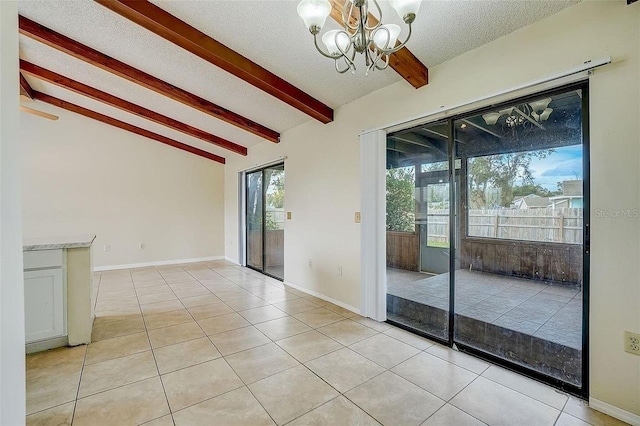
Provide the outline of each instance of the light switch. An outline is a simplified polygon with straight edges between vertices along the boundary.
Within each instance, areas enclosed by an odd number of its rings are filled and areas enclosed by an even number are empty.
[[[355,223],[361,223],[361,212],[355,212]]]
[[[287,220],[291,220],[292,213],[289,211],[290,212],[286,212],[286,216]]]

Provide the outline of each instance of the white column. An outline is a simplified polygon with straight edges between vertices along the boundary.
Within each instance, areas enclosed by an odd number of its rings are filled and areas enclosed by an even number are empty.
[[[360,135],[361,185],[361,290],[361,315],[380,321],[386,321],[386,173],[386,132],[379,130]]]
[[[25,349],[24,326],[24,293],[23,276],[21,206],[21,176],[20,145],[18,139],[19,101],[18,55],[18,22],[17,3],[13,1],[0,1],[0,425],[19,425],[25,423]]]

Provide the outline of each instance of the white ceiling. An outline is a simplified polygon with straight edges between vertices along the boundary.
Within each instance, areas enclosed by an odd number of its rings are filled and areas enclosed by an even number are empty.
[[[90,1],[19,1],[20,14],[95,49],[277,131],[282,132],[311,119],[303,113],[95,3]],[[333,62],[315,52],[312,37],[296,13],[297,1],[260,0],[166,1],[153,0],[158,6],[207,34],[330,106],[335,108],[402,79],[392,69],[364,76],[360,68],[356,75],[339,75],[333,69]],[[482,0],[442,1],[424,0],[408,48],[429,68],[568,7],[581,0]],[[174,118],[247,147],[263,142],[261,138],[162,96],[20,35],[20,56],[28,61]],[[28,77],[35,89],[84,106],[223,156],[238,155],[106,106]],[[384,22],[402,22],[385,0],[381,2]],[[325,29],[338,28],[336,23],[328,19]]]

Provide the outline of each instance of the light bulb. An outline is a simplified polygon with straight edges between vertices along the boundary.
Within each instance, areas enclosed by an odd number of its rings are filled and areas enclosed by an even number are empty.
[[[486,113],[488,114],[483,114],[482,116],[484,120],[487,125],[494,125],[498,122],[496,121],[503,115],[500,113]]]
[[[389,4],[395,9],[401,19],[402,19],[407,23],[413,22],[419,10],[421,4],[421,0],[389,0]]]
[[[350,42],[350,38],[344,31],[340,30],[332,30],[327,32],[322,36],[322,40],[326,47],[330,55],[338,55],[342,54],[339,49],[346,53],[349,47]]]
[[[534,111],[539,114],[544,111],[552,100],[552,98],[546,98],[533,102],[529,103],[530,106],[533,110]]]
[[[373,41],[375,45],[378,49],[391,49],[395,47],[397,39],[400,33],[401,29],[398,25],[392,24],[385,24],[387,25],[382,25],[374,32],[373,37]]]
[[[554,110],[550,108],[546,108],[540,115],[541,122],[542,121],[547,121],[550,115],[553,111]]]
[[[307,27],[312,33],[317,34],[324,25],[326,20],[330,13],[331,7],[329,0],[303,0],[298,4],[297,11]]]

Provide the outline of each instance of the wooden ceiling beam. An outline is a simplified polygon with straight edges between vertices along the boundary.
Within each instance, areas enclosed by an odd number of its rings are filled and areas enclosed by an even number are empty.
[[[29,99],[33,99],[33,90],[21,72],[19,76],[20,82],[20,95],[22,95],[28,97]]]
[[[225,165],[225,158],[205,151],[152,132],[93,111],[74,104],[37,91],[33,91],[35,100],[41,101],[98,121],[121,129],[165,144]]]
[[[152,3],[147,1],[111,0],[94,0],[98,3],[167,40],[175,44],[271,95],[325,124],[333,121],[333,109],[259,65]]]
[[[389,66],[395,70],[399,75],[415,88],[419,88],[428,84],[428,68],[408,49],[405,47],[400,50],[390,55],[389,62]],[[330,16],[342,26],[343,25],[342,12],[345,0],[330,0],[332,7]],[[376,25],[379,21],[373,14],[369,13],[369,21],[371,25]],[[352,16],[350,21],[354,24],[356,17]],[[401,44],[398,40],[396,45]]]
[[[193,108],[275,143],[279,142],[279,133],[242,116],[195,95],[170,84],[151,75],[117,60],[41,25],[22,16],[19,16],[19,33],[104,70]]]
[[[247,155],[247,148],[217,136],[148,109],[89,86],[23,60],[20,60],[20,71],[63,88],[135,115],[141,117],[202,140],[245,156]]]

